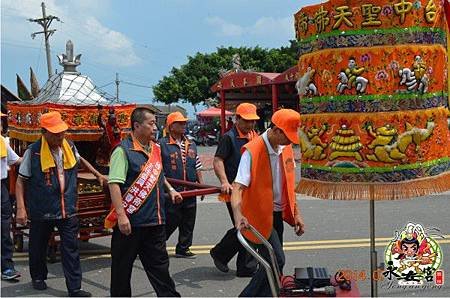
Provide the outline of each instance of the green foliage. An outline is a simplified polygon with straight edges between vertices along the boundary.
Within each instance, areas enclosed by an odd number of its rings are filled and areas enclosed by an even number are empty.
[[[246,47],[235,48],[231,47],[221,47],[215,52],[209,54],[197,53],[193,57],[188,55],[188,62],[178,68],[172,68],[169,75],[163,77],[153,88],[155,99],[166,104],[174,103],[179,101],[188,102],[195,105],[214,95],[209,88],[220,79],[219,75],[220,71],[232,69],[232,56],[237,53],[240,57],[242,70],[251,70],[261,72],[283,72],[297,63],[298,43],[292,39],[289,46],[276,49],[267,49],[259,47],[250,48]]]

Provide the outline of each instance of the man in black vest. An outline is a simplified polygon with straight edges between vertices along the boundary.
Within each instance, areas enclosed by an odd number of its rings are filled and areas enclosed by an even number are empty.
[[[45,282],[48,273],[46,263],[47,250],[49,237],[55,226],[58,228],[61,240],[62,263],[69,296],[82,297],[89,297],[90,293],[81,289],[82,273],[80,263],[77,237],[79,229],[79,223],[76,215],[77,209],[77,176],[79,161],[91,172],[95,175],[102,185],[107,179],[97,171],[84,159],[80,156],[74,144],[65,139],[65,132],[68,128],[67,124],[62,120],[59,112],[50,112],[42,115],[40,121],[42,129],[42,138],[29,146],[25,152],[19,170],[19,174],[16,184],[17,214],[16,219],[17,223],[25,225],[30,217],[29,248],[29,262],[33,288],[37,290],[44,290],[48,287]],[[24,201],[25,194],[27,201],[28,216]]]
[[[241,103],[236,110],[236,123],[234,127],[224,135],[219,143],[213,162],[215,174],[220,179],[222,192],[218,199],[225,201],[233,226],[210,252],[216,266],[220,271],[225,272],[229,271],[227,264],[233,258],[236,253],[238,253],[236,264],[237,269],[236,274],[239,277],[251,277],[256,270],[256,262],[252,256],[244,249],[237,239],[236,230],[234,227],[234,219],[230,201],[230,197],[232,188],[232,184],[236,176],[241,156],[241,147],[257,135],[254,131],[254,127],[256,122],[259,118],[256,112],[256,106],[249,103]]]
[[[166,177],[193,182],[203,183],[201,172],[202,165],[199,159],[197,152],[196,144],[188,140],[185,136],[187,118],[186,118],[179,112],[175,112],[168,115],[166,123],[166,127],[168,130],[168,135],[160,140],[161,149],[164,173]],[[168,199],[166,209],[167,222],[166,227],[166,235],[167,240],[178,227],[179,231],[178,242],[176,246],[176,257],[185,258],[194,258],[195,254],[189,250],[192,244],[193,234],[195,223],[197,204],[196,197],[191,198],[184,198],[182,204],[174,204]],[[176,191],[182,191],[185,189],[181,186],[175,186]]]
[[[121,142],[120,145],[114,150],[111,156],[109,178],[109,188],[114,209],[107,217],[105,221],[105,227],[114,228],[111,243],[112,264],[111,269],[111,285],[110,294],[114,297],[131,296],[131,278],[134,261],[138,255],[149,280],[158,297],[180,296],[169,273],[169,260],[166,247],[165,226],[166,221],[164,208],[166,199],[164,195],[166,191],[174,202],[179,202],[182,198],[165,179],[162,170],[162,164],[160,146],[153,141],[157,130],[155,114],[146,107],[139,107],[132,112],[131,119],[132,134]]]

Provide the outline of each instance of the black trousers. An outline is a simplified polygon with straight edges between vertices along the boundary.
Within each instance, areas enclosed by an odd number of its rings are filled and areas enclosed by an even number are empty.
[[[238,297],[268,297],[272,296],[268,279],[267,278],[266,272],[263,266],[260,266],[257,271],[253,276],[248,285],[244,289]],[[283,229],[283,225],[282,212],[273,212],[273,230],[268,240],[272,246],[275,254],[280,272],[282,274],[285,263],[285,257],[282,244],[282,241],[280,241],[280,234],[282,237]],[[270,255],[268,251],[265,246],[261,245],[254,245],[253,243],[253,247],[257,248],[259,253],[265,260],[271,264],[271,260]]]
[[[112,263],[111,270],[111,283],[110,294],[114,297],[131,297],[131,275],[134,262],[138,254],[148,278],[158,297],[180,297],[180,294],[176,291],[174,282],[169,274],[169,260],[166,248],[165,228],[163,224],[158,226],[140,227],[132,227],[132,233],[127,236],[121,233],[118,228],[114,228],[111,244]]]
[[[56,225],[59,232],[61,240],[60,249],[62,257],[62,264],[67,288],[70,293],[81,289],[82,274],[79,255],[79,249],[77,236],[79,231],[79,222],[77,216],[64,219],[50,220],[37,221],[39,220],[31,220],[30,226],[29,245],[29,260],[30,272],[32,280],[46,280],[48,272],[46,262],[49,238]]]
[[[212,254],[223,263],[226,264],[237,254],[238,254],[236,262],[237,274],[245,274],[250,272],[254,272],[257,268],[257,263],[255,259],[250,255],[240,243],[237,237],[237,231],[234,227],[234,220],[232,208],[230,202],[225,202],[234,228],[229,229],[224,236],[220,241],[212,250]]]
[[[14,264],[12,259],[13,255],[13,242],[11,236],[11,228],[12,208],[12,204],[9,197],[8,186],[8,179],[2,179],[1,182],[1,270],[2,272],[7,269],[14,269]]]
[[[278,238],[282,248],[283,248],[283,238],[284,228],[284,224],[282,216],[282,212],[281,211],[279,212],[273,212],[273,227],[276,232],[278,236]]]
[[[195,201],[191,201],[197,199],[193,198],[185,201],[179,204],[174,204],[170,202],[166,204],[166,240],[170,238],[174,231],[178,228],[179,232],[178,238],[178,242],[176,246],[176,252],[179,253],[185,252],[192,245],[194,226],[195,226],[196,214],[197,206]]]

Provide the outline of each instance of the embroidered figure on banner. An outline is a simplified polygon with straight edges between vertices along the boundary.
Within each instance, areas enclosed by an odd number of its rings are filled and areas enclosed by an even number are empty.
[[[417,91],[423,94],[427,92],[429,84],[429,79],[427,73],[426,74],[427,68],[426,64],[420,55],[416,55],[414,61],[412,68],[404,68],[399,70],[399,74],[401,78],[400,85],[405,85],[408,91]]]
[[[326,123],[319,128],[315,126],[309,128],[306,132],[304,131],[305,127],[301,127],[299,130],[300,144],[301,150],[303,157],[307,159],[320,160],[325,159],[326,155],[323,150],[329,145],[321,140],[322,135],[329,130],[329,125]]]
[[[349,58],[348,67],[344,70],[343,70],[338,74],[338,78],[340,82],[338,83],[337,90],[340,94],[344,93],[345,89],[351,89],[355,87],[358,94],[361,94],[365,92],[369,81],[365,77],[361,76],[364,73],[365,69],[364,67],[359,67],[357,66],[355,58]]]
[[[374,139],[367,147],[373,150],[375,154],[368,154],[366,159],[373,161],[378,161],[390,163],[407,159],[406,150],[411,143],[415,146],[415,152],[419,153],[421,143],[427,140],[431,136],[435,126],[435,123],[431,119],[427,121],[426,128],[413,127],[410,123],[406,122],[405,125],[406,129],[404,133],[398,134],[398,130],[390,124],[385,125],[374,129],[371,122],[366,122],[363,127]]]
[[[314,82],[314,76],[316,71],[310,66],[309,66],[304,74],[297,81],[295,85],[297,92],[300,97],[307,96],[317,96],[318,94],[318,89]]]

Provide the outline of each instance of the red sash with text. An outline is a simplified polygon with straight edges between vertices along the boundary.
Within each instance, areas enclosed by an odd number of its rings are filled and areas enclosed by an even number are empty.
[[[152,147],[152,153],[145,165],[144,165],[140,174],[128,189],[126,193],[122,197],[122,204],[127,216],[129,216],[138,211],[153,190],[157,183],[162,170],[162,165],[160,157],[160,147],[153,144]],[[113,228],[117,223],[118,218],[114,206],[105,219],[105,228]]]

